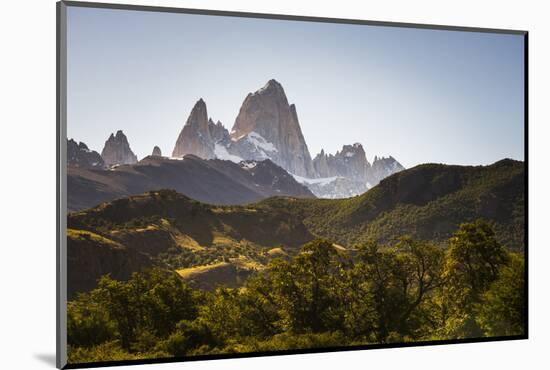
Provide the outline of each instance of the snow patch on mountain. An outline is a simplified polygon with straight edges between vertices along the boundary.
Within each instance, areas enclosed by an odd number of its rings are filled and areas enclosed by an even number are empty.
[[[368,188],[365,183],[355,181],[342,177],[338,177],[332,181],[308,184],[304,184],[318,197],[321,198],[338,199],[351,197],[363,194]]]
[[[361,181],[357,181],[346,177],[338,176],[311,179],[291,174],[295,180],[309,188],[317,197],[321,198],[338,199],[356,196],[364,193],[371,187],[370,184]]]
[[[248,132],[247,139],[248,141],[255,146],[260,149],[264,151],[271,152],[276,152],[278,151],[274,144],[269,142],[259,134],[253,131],[249,133]]]
[[[214,150],[215,157],[222,160],[227,160],[231,161],[235,163],[240,163],[244,159],[240,157],[229,153],[226,147],[218,143],[215,143]]]
[[[339,178],[338,176],[329,177],[323,178],[316,178],[314,179],[302,177],[297,175],[291,174],[294,178],[297,181],[305,185],[325,185],[329,184]]]
[[[246,169],[251,169],[256,167],[257,163],[256,161],[241,161],[240,164],[241,168]]]

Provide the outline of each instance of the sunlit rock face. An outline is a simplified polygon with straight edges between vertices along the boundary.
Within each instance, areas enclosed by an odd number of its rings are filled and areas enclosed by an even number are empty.
[[[115,133],[117,135],[111,134],[105,143],[104,147],[102,151],[101,156],[107,166],[119,165],[124,164],[133,164],[137,162],[137,156],[133,153],[131,149],[127,138],[121,129]]]

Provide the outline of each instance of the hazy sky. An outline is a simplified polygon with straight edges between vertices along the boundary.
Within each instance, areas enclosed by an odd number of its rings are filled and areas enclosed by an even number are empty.
[[[220,121],[230,130],[246,95],[262,87],[269,79],[274,78],[283,85],[290,103],[296,104],[300,124],[312,157],[322,149],[333,154],[345,144],[362,143],[371,162],[374,155],[392,155],[406,167],[427,162],[462,164],[487,164],[506,157],[523,160],[524,121],[523,36],[510,35],[319,23],[68,7],[68,136],[86,144],[99,152],[110,133],[122,128],[128,137],[132,150],[141,158],[151,153],[155,145],[159,145],[165,155],[170,155],[179,133],[196,101],[202,97],[206,102],[209,116]]]

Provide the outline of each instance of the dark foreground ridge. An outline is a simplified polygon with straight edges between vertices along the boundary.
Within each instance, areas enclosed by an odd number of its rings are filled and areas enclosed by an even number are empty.
[[[74,211],[89,208],[114,199],[141,194],[147,191],[165,189],[173,189],[194,199],[211,204],[244,204],[254,202],[275,195],[285,195],[299,197],[313,198],[314,196],[304,185],[300,184],[284,170],[269,160],[259,161],[245,161],[238,164],[224,160],[205,160],[193,155],[188,155],[179,161],[158,156],[149,156],[135,164],[118,166],[109,170],[99,170],[72,166],[68,167],[68,211]]]

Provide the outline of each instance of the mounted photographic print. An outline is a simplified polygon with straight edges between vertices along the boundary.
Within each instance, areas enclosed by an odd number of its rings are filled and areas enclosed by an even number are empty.
[[[61,1],[58,5],[58,367],[70,368],[457,343],[527,338],[527,32],[246,13]]]

